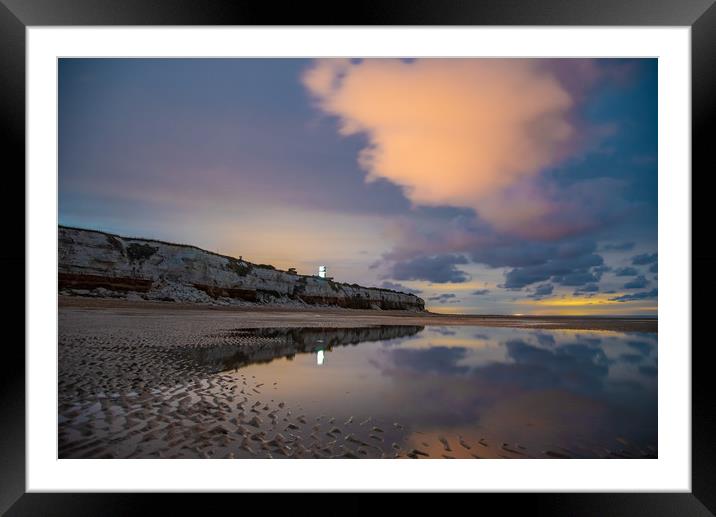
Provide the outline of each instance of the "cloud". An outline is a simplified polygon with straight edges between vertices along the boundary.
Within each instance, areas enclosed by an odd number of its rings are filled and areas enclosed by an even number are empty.
[[[490,293],[490,290],[488,289],[478,289],[480,290],[473,291],[471,294],[475,296],[481,296],[486,295]]]
[[[624,289],[637,289],[646,287],[650,283],[642,274],[632,280],[624,284]]]
[[[342,135],[364,134],[369,140],[357,159],[370,180],[384,178],[399,186],[414,205],[467,207],[475,210],[492,225],[502,231],[522,231],[524,224],[552,216],[556,211],[549,198],[533,181],[546,168],[554,166],[571,153],[577,132],[572,111],[576,101],[556,72],[544,61],[515,59],[420,59],[411,61],[386,59],[360,60],[327,59],[318,61],[303,75],[303,82],[322,111],[339,118]]]
[[[551,295],[553,292],[554,286],[551,284],[542,284],[535,287],[535,288],[533,293],[529,295],[529,297],[536,298],[540,298]]]
[[[650,254],[644,253],[646,254],[635,255],[637,256],[632,257],[632,265],[644,265],[654,263],[657,261],[657,254],[655,253]]]
[[[589,283],[575,290],[573,294],[575,295],[579,295],[587,293],[594,293],[599,291],[599,288],[598,284],[594,283]]]
[[[561,285],[570,286],[581,286],[591,282],[595,282],[599,280],[595,274],[586,270],[581,272],[575,272],[560,276],[553,277],[553,281],[560,283]]]
[[[600,266],[603,262],[602,256],[591,253],[586,253],[580,255],[554,258],[540,264],[513,269],[506,272],[504,288],[521,288],[533,283],[545,281],[550,279],[554,282],[564,285],[575,286],[596,282],[599,278],[588,269],[594,266]]]
[[[644,291],[631,294],[627,294],[609,299],[611,301],[626,302],[657,298],[659,289],[655,288],[649,291]]]
[[[439,303],[453,303],[458,301],[456,300],[452,300],[456,298],[456,295],[451,293],[445,293],[439,295],[433,296],[428,298],[429,301],[436,301]]]
[[[400,292],[408,293],[413,294],[419,294],[423,292],[421,290],[415,289],[405,286],[401,284],[388,281],[383,281],[380,286],[381,288],[388,289]]]
[[[592,271],[600,280],[601,278],[605,272],[607,272],[611,271],[611,267],[604,265],[600,266],[597,266],[593,268],[592,267]]]
[[[639,272],[636,268],[632,267],[621,267],[623,268],[618,268],[613,272],[617,276],[636,276],[640,273]]]
[[[655,262],[649,267],[649,272],[656,273],[658,273],[658,264],[659,263]]]
[[[414,259],[405,261],[401,261],[394,263],[389,277],[398,280],[425,280],[436,283],[460,283],[468,281],[470,278],[468,274],[454,267],[459,264],[466,264],[467,260],[464,256],[458,255],[441,255],[443,256],[425,257],[418,257]]]
[[[607,251],[629,251],[633,249],[635,244],[634,242],[622,242],[620,243],[608,243],[602,246],[602,250]]]

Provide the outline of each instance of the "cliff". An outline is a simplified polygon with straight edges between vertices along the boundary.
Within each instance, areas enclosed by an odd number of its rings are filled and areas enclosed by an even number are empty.
[[[243,305],[249,303],[272,303],[320,305],[365,309],[402,310],[424,311],[424,301],[417,296],[387,289],[371,288],[277,270],[273,266],[257,264],[203,250],[197,247],[144,239],[122,237],[102,232],[60,226],[58,240],[58,279],[60,294],[187,302]]]

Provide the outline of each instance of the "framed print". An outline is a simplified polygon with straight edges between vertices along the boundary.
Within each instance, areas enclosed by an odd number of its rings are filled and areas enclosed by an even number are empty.
[[[533,510],[580,515],[710,515],[713,511],[713,413],[701,349],[692,345],[692,313],[707,305],[692,303],[692,228],[703,220],[692,211],[692,168],[705,168],[708,126],[712,124],[715,8],[705,1],[682,5],[549,5],[393,6],[318,23],[305,12],[266,13],[254,8],[165,3],[142,6],[69,2],[62,6],[2,0],[3,111],[10,151],[24,168],[25,226],[12,225],[4,258],[5,267],[25,270],[25,353],[18,350],[3,381],[3,507],[10,515],[112,513],[140,496],[108,492],[475,492],[531,492],[519,499]],[[702,270],[714,260],[704,247],[694,254]]]

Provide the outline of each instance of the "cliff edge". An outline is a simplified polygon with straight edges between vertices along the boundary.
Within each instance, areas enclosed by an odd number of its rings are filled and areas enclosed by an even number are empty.
[[[236,305],[271,303],[298,305],[320,305],[362,309],[403,310],[424,311],[424,301],[415,295],[379,288],[371,288],[277,270],[273,266],[257,264],[207,251],[196,247],[146,239],[129,238],[98,231],[60,226],[58,238],[58,277],[60,294],[73,295]]]

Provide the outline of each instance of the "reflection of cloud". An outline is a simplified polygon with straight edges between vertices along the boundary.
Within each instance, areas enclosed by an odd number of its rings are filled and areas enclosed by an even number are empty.
[[[628,341],[626,345],[636,350],[643,355],[649,355],[652,348],[652,344],[642,341]]]
[[[512,382],[517,382],[526,387],[547,389],[564,388],[593,394],[601,390],[602,385],[609,369],[609,361],[601,349],[578,344],[563,345],[553,350],[546,350],[532,346],[520,340],[513,340],[506,343],[508,354],[515,361],[515,365],[509,374],[512,378]]]
[[[426,349],[391,349],[389,362],[393,371],[414,370],[425,373],[456,374],[469,374],[470,378],[480,386],[487,384],[492,386],[488,392],[494,391],[507,393],[517,389],[565,389],[594,394],[599,392],[609,369],[609,361],[602,349],[580,344],[566,344],[550,350],[537,347],[520,340],[510,340],[505,343],[507,355],[513,362],[505,363],[491,363],[487,365],[471,368],[458,363],[467,357],[468,348],[437,346]],[[484,396],[487,392],[480,391]]]
[[[609,374],[612,362],[600,346],[600,337],[576,335],[582,342],[557,345],[554,333],[530,331],[529,335],[550,348],[540,347],[522,339],[512,339],[502,343],[506,354],[504,359],[476,363],[474,359],[483,349],[438,346],[425,349],[383,349],[384,358],[374,364],[393,381],[391,395],[407,421],[423,424],[429,428],[439,422],[441,426],[473,426],[479,423],[481,431],[494,433],[504,441],[533,439],[543,447],[546,442],[567,443],[573,441],[575,432],[601,440],[637,433],[651,440],[655,424],[655,394],[650,380],[655,374],[655,368],[648,367],[638,371],[648,379],[621,379]],[[621,361],[635,361],[641,357],[634,354],[622,354]],[[632,347],[651,347],[648,343],[634,340]]]
[[[656,377],[658,372],[657,367],[648,365],[640,366],[639,370],[641,374],[651,377]]]
[[[641,362],[643,360],[643,356],[638,354],[627,353],[623,353],[618,357],[624,362],[625,362],[633,364]]]
[[[456,331],[443,327],[429,327],[428,330],[439,334],[445,336],[451,336],[456,335]]]
[[[576,334],[576,339],[581,342],[584,342],[592,346],[597,346],[601,344],[602,340],[601,338],[582,335],[583,334]]]
[[[422,373],[461,374],[468,372],[468,367],[456,364],[466,356],[467,349],[463,347],[454,347],[436,346],[426,349],[410,349],[406,348],[392,349],[390,352],[393,366],[401,370],[415,370]]]
[[[632,264],[637,265],[644,265],[654,263],[657,261],[657,254],[655,253],[650,254],[646,253],[644,254],[640,254],[632,257]]]
[[[550,334],[540,333],[536,333],[536,337],[540,345],[545,346],[551,347],[555,345],[556,343],[554,336]]]

